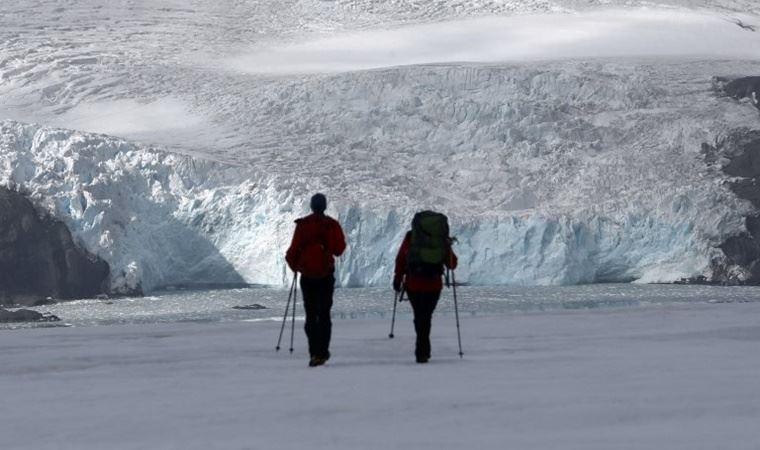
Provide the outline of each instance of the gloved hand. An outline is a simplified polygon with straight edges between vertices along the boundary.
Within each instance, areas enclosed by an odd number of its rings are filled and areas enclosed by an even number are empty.
[[[395,276],[393,280],[393,288],[395,292],[400,292],[402,287],[402,278],[398,276]]]

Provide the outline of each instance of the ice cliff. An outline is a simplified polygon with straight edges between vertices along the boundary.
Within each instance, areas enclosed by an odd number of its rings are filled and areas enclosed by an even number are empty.
[[[565,72],[468,70],[468,82],[487,76],[489,87],[510,84],[512,99],[487,95],[448,99],[445,106],[426,106],[437,93],[393,95],[383,108],[391,109],[381,126],[398,130],[392,135],[359,129],[331,147],[341,149],[350,138],[423,140],[423,148],[404,145],[398,161],[390,165],[377,161],[378,175],[354,170],[363,162],[348,159],[379,157],[354,143],[341,154],[333,153],[334,164],[310,168],[323,177],[299,177],[298,171],[285,174],[184,155],[112,137],[5,121],[0,126],[0,184],[22,187],[32,200],[65,222],[82,246],[111,264],[111,288],[115,293],[177,285],[262,283],[283,284],[288,277],[282,256],[293,230],[292,220],[306,212],[306,200],[315,189],[325,190],[331,200],[328,212],[343,222],[350,248],[338,264],[338,282],[344,286],[387,284],[396,248],[415,210],[431,206],[450,214],[461,260],[458,280],[476,284],[566,284],[623,281],[670,282],[685,278],[749,280],[752,272],[727,256],[722,247],[727,240],[747,232],[746,217],[754,215],[755,207],[732,189],[737,177],[725,171],[749,146],[727,145],[727,136],[745,136],[760,121],[752,104],[722,97],[715,85],[702,94],[706,106],[648,83],[607,90],[604,81],[574,79]],[[451,68],[422,68],[414,77],[441,71],[449,82],[461,83]],[[423,122],[440,123],[434,114],[459,117],[454,123],[426,131]],[[444,148],[429,144],[441,134],[446,141],[473,138]],[[389,89],[416,90],[414,82],[394,82]],[[411,75],[381,72],[380,78]]]

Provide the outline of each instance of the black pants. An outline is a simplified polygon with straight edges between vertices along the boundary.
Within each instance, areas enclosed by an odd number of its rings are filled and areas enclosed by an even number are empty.
[[[419,359],[426,359],[430,358],[431,349],[430,340],[430,336],[432,315],[436,307],[442,291],[420,291],[416,292],[412,291],[406,291],[413,309],[414,317],[414,324],[417,338],[416,343],[415,356]]]
[[[310,355],[322,358],[330,358],[329,345],[331,337],[331,329],[332,325],[330,313],[333,302],[334,283],[335,279],[332,274],[327,277],[316,279],[301,277],[300,284],[302,292],[306,317],[304,328],[308,341]]]

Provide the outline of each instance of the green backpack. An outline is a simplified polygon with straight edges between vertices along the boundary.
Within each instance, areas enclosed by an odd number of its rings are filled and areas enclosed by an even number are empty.
[[[415,275],[432,277],[442,275],[444,271],[444,265],[449,257],[450,245],[448,218],[443,214],[431,211],[417,212],[413,218],[409,249],[407,255],[407,273]]]

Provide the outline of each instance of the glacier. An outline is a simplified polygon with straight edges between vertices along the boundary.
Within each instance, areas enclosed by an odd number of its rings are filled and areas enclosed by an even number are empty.
[[[283,257],[297,217],[307,213],[307,200],[315,190],[327,193],[330,213],[342,222],[350,247],[336,267],[340,286],[371,286],[389,283],[394,255],[415,211],[431,207],[449,214],[461,262],[457,281],[481,285],[548,285],[612,282],[669,282],[700,277],[715,281],[750,279],[747,268],[729,261],[722,244],[747,231],[747,220],[758,208],[731,188],[737,177],[724,171],[737,151],[720,146],[726,139],[760,130],[760,117],[752,98],[736,99],[722,92],[722,81],[760,73],[759,35],[736,25],[760,23],[760,10],[750,1],[703,2],[701,9],[687,9],[679,2],[628,10],[644,27],[618,19],[601,54],[575,53],[560,59],[557,47],[548,46],[545,60],[500,54],[467,60],[399,50],[412,59],[381,59],[379,66],[342,68],[325,72],[301,67],[265,71],[255,55],[277,55],[281,49],[297,49],[302,59],[315,42],[348,42],[359,33],[369,42],[419,34],[419,27],[482,27],[482,23],[530,24],[529,32],[545,21],[575,29],[590,17],[612,17],[586,8],[615,2],[471,2],[465,1],[411,2],[295,2],[266,16],[243,2],[218,6],[165,0],[145,11],[91,0],[65,3],[57,13],[44,2],[23,2],[28,9],[0,6],[0,34],[8,44],[0,52],[0,183],[18,190],[65,223],[82,246],[111,264],[111,291],[126,294],[184,285],[286,284],[289,278]],[[695,22],[715,44],[708,55],[687,52],[686,32],[649,35],[672,38],[668,52],[632,51],[617,38],[631,39],[665,20],[689,31]]]

